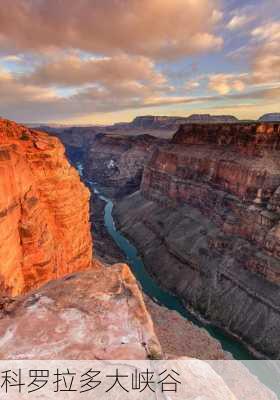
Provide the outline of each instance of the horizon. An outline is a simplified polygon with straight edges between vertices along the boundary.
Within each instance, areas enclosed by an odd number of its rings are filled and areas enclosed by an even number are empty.
[[[146,115],[178,117],[194,114],[233,115],[240,119],[257,119],[263,114],[280,112],[280,4],[278,0],[214,0],[102,0],[81,0],[78,5],[74,0],[62,1],[34,2],[30,0],[14,0],[8,7],[0,9],[0,85],[1,91],[0,116],[23,123],[38,123],[70,125],[106,125],[133,120],[137,116]]]
[[[45,122],[44,121],[36,122],[29,121],[25,122],[19,121],[14,121],[20,124],[29,126],[30,125],[36,125],[41,126],[48,125],[50,126],[55,125],[68,127],[71,126],[81,127],[94,126],[98,126],[102,127],[111,126],[119,124],[129,124],[133,123],[136,118],[158,117],[171,118],[187,118],[191,117],[195,115],[208,115],[212,117],[219,117],[224,116],[237,118],[237,122],[245,122],[247,121],[258,122],[260,118],[265,115],[276,114],[280,113],[268,113],[260,115],[255,119],[243,118],[245,119],[239,119],[236,115],[230,114],[200,114],[194,112],[193,114],[181,115],[171,116],[173,115],[163,115],[141,114],[137,115],[133,118],[127,121],[113,122],[107,125],[105,124],[91,123],[85,124],[79,123],[74,124],[68,123],[62,123],[53,121]],[[0,119],[2,118],[0,115]]]

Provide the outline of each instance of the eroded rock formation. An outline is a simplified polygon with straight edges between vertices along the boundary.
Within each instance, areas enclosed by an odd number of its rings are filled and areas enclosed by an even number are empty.
[[[158,147],[145,169],[140,192],[129,196],[118,205],[115,213],[121,228],[137,245],[144,257],[145,264],[160,283],[180,296],[188,306],[229,332],[236,335],[255,351],[273,358],[279,358],[280,344],[278,332],[280,328],[280,233],[279,199],[280,175],[280,124],[238,124],[184,125],[176,133],[171,144]]]
[[[1,293],[17,295],[39,286],[49,280],[57,278],[74,271],[84,270],[92,265],[92,242],[89,226],[89,192],[80,181],[79,176],[75,169],[71,167],[64,155],[64,148],[59,140],[44,133],[31,130],[7,120],[0,119],[0,126],[0,277]]]

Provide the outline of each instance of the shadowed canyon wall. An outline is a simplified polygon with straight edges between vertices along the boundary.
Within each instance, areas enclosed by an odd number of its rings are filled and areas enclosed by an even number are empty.
[[[280,328],[280,223],[279,204],[280,182],[280,125],[276,123],[233,124],[189,124],[181,126],[170,143],[157,147],[145,168],[140,191],[122,200],[116,207],[115,214],[120,227],[137,245],[144,257],[146,266],[161,284],[180,296],[187,306],[239,338],[258,353],[279,359],[280,342],[278,333]]]
[[[85,153],[85,170],[86,176],[99,184],[105,191],[109,191],[110,195],[119,197],[133,192],[140,187],[144,166],[147,162],[155,147],[167,142],[164,140],[158,139],[150,135],[129,136],[114,134],[98,134],[89,144],[88,148]]]

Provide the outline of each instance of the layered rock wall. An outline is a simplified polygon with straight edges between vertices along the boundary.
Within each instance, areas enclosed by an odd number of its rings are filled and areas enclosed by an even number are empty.
[[[279,358],[280,300],[280,225],[279,202],[280,183],[279,124],[188,125],[180,127],[170,144],[157,148],[144,170],[140,193],[127,198],[118,205],[115,212],[120,227],[137,245],[144,257],[145,264],[161,284],[180,296],[188,306],[227,331],[237,336],[255,351],[273,358]]]
[[[279,212],[280,168],[279,146],[280,134],[280,124],[249,124],[247,125],[230,125],[223,128],[221,125],[201,126],[197,125],[181,127],[174,137],[171,145],[158,149],[147,166],[142,183],[142,191],[146,197],[170,205],[186,203],[196,208],[211,220],[227,235],[238,236],[255,243],[258,248],[264,252],[263,257],[255,257],[246,262],[243,266],[261,274],[273,282],[280,283],[280,269],[277,261],[280,256],[280,219]]]
[[[16,295],[22,293],[39,286],[43,283],[74,271],[84,270],[92,265],[92,242],[89,226],[89,192],[80,181],[78,173],[69,164],[64,155],[64,148],[59,140],[44,133],[31,130],[7,120],[0,119],[0,271],[1,293]]]

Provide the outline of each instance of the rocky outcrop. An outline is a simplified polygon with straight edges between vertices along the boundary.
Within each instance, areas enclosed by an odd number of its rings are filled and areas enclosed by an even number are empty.
[[[280,251],[280,221],[279,210],[280,164],[279,147],[280,129],[279,124],[259,124],[214,125],[186,125],[181,127],[175,135],[171,144],[156,149],[144,172],[140,193],[128,197],[117,206],[115,213],[121,228],[137,245],[144,257],[145,264],[160,283],[181,297],[187,305],[222,328],[238,337],[255,351],[273,358],[279,358],[280,344],[278,332],[280,328],[280,272],[279,265]]]
[[[149,135],[141,135],[136,137],[121,135],[98,134],[88,149],[86,157],[85,168],[85,173],[87,178],[96,182],[107,192],[109,191],[110,195],[115,196],[122,196],[139,189],[142,177],[144,166],[149,158],[156,145],[164,143],[164,140],[157,139]]]
[[[89,226],[89,192],[80,181],[79,176],[75,169],[71,167],[64,155],[64,148],[59,140],[44,133],[31,130],[7,120],[0,119],[0,126],[0,279],[1,293],[17,295],[39,286],[51,279],[55,279],[72,272],[83,270],[91,266],[92,258],[92,243]]]
[[[259,118],[259,121],[264,122],[280,122],[280,113],[267,113],[269,114],[265,114]]]
[[[81,273],[75,273],[59,280],[51,282],[42,288],[12,302],[0,314],[0,359],[7,359],[62,360],[73,359],[77,360],[110,359],[134,359],[157,358],[161,357],[161,348],[154,332],[152,321],[150,316],[147,312],[142,296],[135,279],[126,265],[120,264],[106,268],[95,263],[94,269]]]

